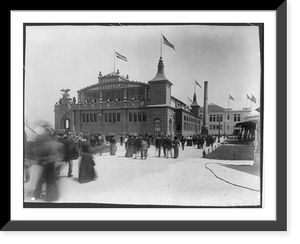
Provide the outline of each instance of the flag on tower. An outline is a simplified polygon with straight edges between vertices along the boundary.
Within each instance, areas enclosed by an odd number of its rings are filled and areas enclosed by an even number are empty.
[[[126,59],[128,58],[115,51],[116,57],[122,60],[127,62],[128,60]]]
[[[230,95],[229,94],[229,99],[230,99],[234,101],[234,98]]]
[[[200,87],[201,88],[202,88],[200,84],[198,83],[196,79],[195,80],[196,85]]]
[[[252,100],[255,104],[256,103],[256,99],[253,95],[252,93],[252,95],[251,102]]]
[[[194,102],[193,101],[191,98],[187,97],[190,102]]]
[[[162,35],[163,39],[163,43],[168,46],[175,50],[175,49],[174,45],[169,42],[165,37],[166,36]]]
[[[248,98],[251,102],[252,100],[252,98],[248,96],[250,95],[247,94],[247,100]]]

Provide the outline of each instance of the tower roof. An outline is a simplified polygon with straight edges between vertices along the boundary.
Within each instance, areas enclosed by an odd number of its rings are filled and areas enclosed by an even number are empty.
[[[190,104],[191,108],[193,106],[199,106],[200,107],[198,103],[197,104],[197,100],[196,93],[194,93],[193,97],[193,101],[191,105]]]
[[[158,68],[156,76],[151,80],[149,82],[157,81],[161,81],[166,80],[170,82],[166,77],[165,74],[164,70],[164,66],[162,57],[160,57],[158,64]]]

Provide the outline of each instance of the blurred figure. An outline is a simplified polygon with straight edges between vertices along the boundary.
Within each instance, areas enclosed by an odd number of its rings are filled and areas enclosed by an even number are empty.
[[[160,135],[159,134],[156,138],[155,143],[156,150],[158,151],[158,156],[159,158],[161,154],[162,140],[162,139]]]
[[[172,141],[170,135],[168,135],[165,140],[165,146],[166,150],[165,148],[166,152],[166,158],[167,158],[169,157],[169,153],[170,153],[170,157],[173,157],[172,156]]]
[[[134,159],[137,159],[137,155],[141,152],[141,141],[142,137],[140,134],[135,140],[135,147],[134,145],[135,150],[134,150],[133,154],[135,154]]]
[[[82,151],[82,157],[80,162],[79,171],[79,183],[86,183],[94,180],[97,176],[94,166],[95,166],[95,162],[94,162],[91,149],[89,143],[85,142],[83,142],[81,147]]]
[[[110,155],[114,156],[115,155],[116,155],[117,148],[116,144],[117,142],[114,136],[112,135],[111,134],[110,141]]]
[[[128,148],[128,137],[126,134],[124,138],[125,149],[127,152]]]
[[[75,144],[75,141],[74,141],[69,137],[65,134],[59,134],[59,138],[58,141],[62,143],[64,145],[62,153],[63,153],[63,161],[68,164],[69,168],[68,169],[68,177],[72,177],[73,175],[73,160],[77,159],[79,155],[79,153]]]
[[[141,159],[147,159],[148,149],[149,145],[147,141],[148,141],[148,138],[143,137],[142,136],[140,140],[141,146]]]
[[[180,141],[181,141],[182,150],[184,150],[186,141],[186,138],[183,136],[182,136]]]
[[[26,132],[24,132],[24,169],[24,183],[28,183],[30,180],[30,169],[35,162],[34,148],[35,144],[33,141],[29,141],[29,139]]]
[[[164,155],[165,158],[166,156],[166,142],[167,138],[165,134],[162,136],[162,144]]]
[[[177,136],[175,136],[173,141],[172,144],[172,145],[174,149],[174,158],[176,159],[179,155],[179,141]]]
[[[53,133],[46,132],[41,134],[36,137],[35,148],[35,155],[37,162],[37,164],[43,167],[41,175],[37,183],[33,192],[33,197],[30,199],[34,200],[42,197],[41,192],[42,194],[42,187],[45,182],[46,184],[46,192],[45,199],[48,201],[55,201],[59,198],[59,194],[57,186],[56,181],[59,180],[57,169],[55,166],[55,162],[61,162],[63,159],[61,152],[63,144],[55,140]]]
[[[124,139],[124,135],[122,134],[121,133],[120,140],[120,144],[122,147]]]
[[[130,157],[132,158],[134,153],[135,147],[135,140],[134,136],[129,136],[128,140],[127,141],[127,148],[126,152],[125,157]]]

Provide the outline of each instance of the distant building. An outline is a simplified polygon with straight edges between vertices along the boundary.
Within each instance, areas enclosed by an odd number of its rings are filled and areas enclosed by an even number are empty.
[[[249,108],[244,108],[241,110],[237,110],[227,109],[219,106],[213,103],[209,103],[211,104],[208,104],[208,128],[209,134],[218,134],[219,132],[219,127],[220,129],[220,133],[221,135],[228,134],[234,134],[236,130],[237,131],[240,129],[234,127],[238,122],[240,122],[244,121],[246,117],[250,115],[251,109]],[[203,115],[203,107],[201,107],[200,110],[200,118],[202,121]]]

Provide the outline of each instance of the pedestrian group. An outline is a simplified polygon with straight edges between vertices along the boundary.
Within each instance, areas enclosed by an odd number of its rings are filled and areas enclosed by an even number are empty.
[[[57,180],[60,180],[62,170],[66,165],[68,168],[67,177],[73,177],[73,160],[78,159],[79,166],[78,179],[78,183],[87,183],[93,181],[98,177],[93,156],[96,153],[102,154],[107,148],[111,156],[115,156],[117,149],[117,141],[114,134],[105,136],[100,133],[91,134],[87,136],[80,133],[56,133],[50,128],[45,126],[45,132],[36,136],[34,141],[27,140],[26,132],[24,135],[25,154],[24,175],[24,182],[27,183],[30,179],[30,167],[35,164],[42,168],[42,172],[32,192],[32,200],[44,197],[46,201],[55,201],[59,198],[59,194],[57,186]],[[134,133],[127,135],[121,135],[120,140],[120,146],[125,145],[125,157],[129,158],[146,160],[148,156],[148,151],[150,145],[154,145],[156,149],[156,155],[158,158],[162,157],[175,159],[179,157],[179,152],[180,144],[183,151],[186,146],[196,146],[202,149],[205,142],[207,146],[212,146],[216,139],[215,137],[211,136],[206,137],[199,135],[190,136],[186,137],[182,136],[180,140],[176,135],[172,140],[171,135],[163,134],[159,134],[154,138],[146,134],[145,135]],[[46,190],[43,197],[42,190],[45,183]],[[109,148],[107,145],[109,142]]]

